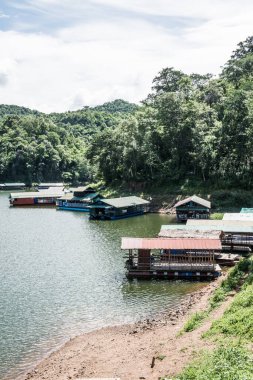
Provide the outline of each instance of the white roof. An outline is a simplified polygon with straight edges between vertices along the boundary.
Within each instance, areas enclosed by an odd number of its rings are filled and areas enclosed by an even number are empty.
[[[182,205],[186,204],[192,201],[207,208],[211,208],[211,204],[210,201],[208,201],[195,195],[192,196],[187,198],[180,201],[176,203],[173,207],[178,207]]]
[[[223,220],[226,221],[253,221],[253,213],[225,213],[223,217]]]

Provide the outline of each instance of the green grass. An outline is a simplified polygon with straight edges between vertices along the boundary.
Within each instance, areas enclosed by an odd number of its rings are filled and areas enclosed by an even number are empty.
[[[236,296],[231,306],[228,308],[220,319],[213,322],[210,330],[203,336],[206,337],[221,334],[225,336],[238,337],[242,338],[246,340],[252,341],[253,337],[253,284],[244,287]]]
[[[221,346],[210,353],[205,353],[195,362],[187,367],[181,374],[173,379],[178,380],[253,380],[253,357],[247,350],[238,346],[231,347]]]
[[[239,288],[243,283],[248,284],[253,282],[252,260],[248,258],[243,258],[234,268],[230,270],[227,277],[215,291],[213,295],[209,301],[209,306],[207,310],[194,313],[190,317],[185,324],[183,328],[179,333],[180,336],[184,332],[189,332],[194,330],[201,325],[202,321],[209,315],[211,311],[217,307],[225,300],[227,296],[231,291],[239,289]]]
[[[243,283],[243,282],[248,281],[247,278],[252,276],[253,263],[250,258],[245,258],[239,262],[235,267],[231,269],[227,277],[221,284],[219,288],[217,288],[210,300],[210,311],[220,305],[220,303],[224,301],[226,297],[230,292],[234,290],[238,290]]]
[[[210,301],[210,305],[208,311],[194,314],[184,327],[185,331],[192,331],[212,309],[216,307],[224,300],[231,290],[240,290],[236,295],[232,303],[220,319],[213,322],[210,329],[202,337],[216,338],[216,342],[224,343],[211,352],[200,353],[199,358],[184,369],[185,370],[173,380],[253,380],[253,355],[247,348],[249,343],[253,342],[253,272],[252,259],[246,258],[238,263],[229,273],[227,277],[216,291]],[[172,379],[168,376],[163,379]]]
[[[210,215],[210,219],[213,220],[222,220],[223,218],[224,213],[213,213]]]
[[[192,331],[197,328],[206,317],[207,315],[207,311],[202,311],[192,314],[191,316],[185,324],[183,328],[184,333],[185,332],[189,332]]]

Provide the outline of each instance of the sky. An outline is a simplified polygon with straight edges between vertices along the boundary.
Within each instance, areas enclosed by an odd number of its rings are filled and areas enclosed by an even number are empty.
[[[0,0],[0,104],[13,104],[24,106],[44,112],[62,112],[79,109],[85,106],[93,106],[120,98],[137,103],[146,98],[151,89],[153,79],[164,67],[173,67],[187,73],[211,73],[217,76],[238,43],[253,34],[253,0],[59,0]]]

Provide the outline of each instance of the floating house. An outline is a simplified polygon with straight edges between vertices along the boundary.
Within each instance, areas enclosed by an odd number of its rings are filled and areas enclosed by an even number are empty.
[[[73,188],[69,189],[70,193],[64,195],[57,200],[57,209],[61,210],[70,211],[77,211],[88,212],[90,211],[90,207],[100,201],[103,197],[97,193],[96,192],[92,187],[87,186],[85,187],[81,187]]]
[[[1,190],[7,190],[5,191],[12,190],[24,190],[26,188],[26,184],[24,183],[3,183],[5,184],[1,184],[0,187]]]
[[[64,188],[64,184],[62,183],[40,183],[37,188],[39,189],[37,190],[43,190],[51,188],[62,188],[60,189]]]
[[[219,230],[206,230],[190,229],[185,225],[181,226],[175,225],[169,225],[167,226],[162,226],[158,236],[164,238],[173,239],[177,238],[184,239],[213,239],[217,240],[218,239],[222,242],[223,239],[225,239],[225,235],[223,231]],[[215,262],[221,265],[228,266],[232,266],[241,259],[238,254],[234,254],[223,252],[223,246],[222,248],[222,252],[215,252]],[[182,228],[176,228],[180,226]]]
[[[56,200],[64,194],[64,191],[60,190],[56,191],[49,191],[50,189],[49,190],[34,192],[11,193],[9,199],[11,207],[12,206],[29,206],[50,205],[54,205],[56,204]]]
[[[183,239],[143,238],[122,238],[121,250],[128,250],[127,262],[126,260],[127,276],[130,278],[143,278],[148,279],[152,278],[175,279],[196,279],[203,280],[212,279],[219,276],[221,272],[220,266],[215,263],[214,251],[221,251],[221,245],[220,239],[192,239],[187,238]]]
[[[141,198],[134,196],[125,197],[108,199],[102,199],[99,203],[95,205],[90,208],[90,220],[113,220],[135,216],[143,214],[149,212],[149,208],[150,202]]]
[[[176,210],[177,220],[183,222],[189,219],[208,219],[210,215],[211,204],[210,202],[195,195],[178,202],[173,206]]]
[[[205,220],[207,221],[199,220],[188,220],[186,226],[186,227],[190,229],[209,230],[221,230],[224,232],[224,236],[222,240],[223,248],[224,250],[225,246],[231,250],[242,250],[241,247],[253,247],[253,221],[248,221],[217,220]],[[244,251],[248,251],[246,248]]]

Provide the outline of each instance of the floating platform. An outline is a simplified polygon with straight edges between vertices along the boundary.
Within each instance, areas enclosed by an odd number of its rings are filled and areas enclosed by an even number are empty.
[[[137,267],[128,268],[127,277],[129,278],[152,279],[162,279],[177,280],[181,279],[192,280],[201,280],[203,281],[215,279],[221,275],[221,268],[218,263],[211,266],[202,266],[182,265],[172,264],[168,266],[164,265],[164,266],[157,265],[151,266],[150,270],[141,270]]]
[[[215,255],[220,256],[221,244],[220,240],[216,238],[212,239],[197,239],[189,238],[181,239],[143,238],[122,238],[122,242],[121,249],[128,250],[128,254],[126,262],[127,278],[141,278],[180,279],[205,280],[217,278],[221,273],[221,268],[216,262]],[[223,256],[221,259],[225,259]]]

